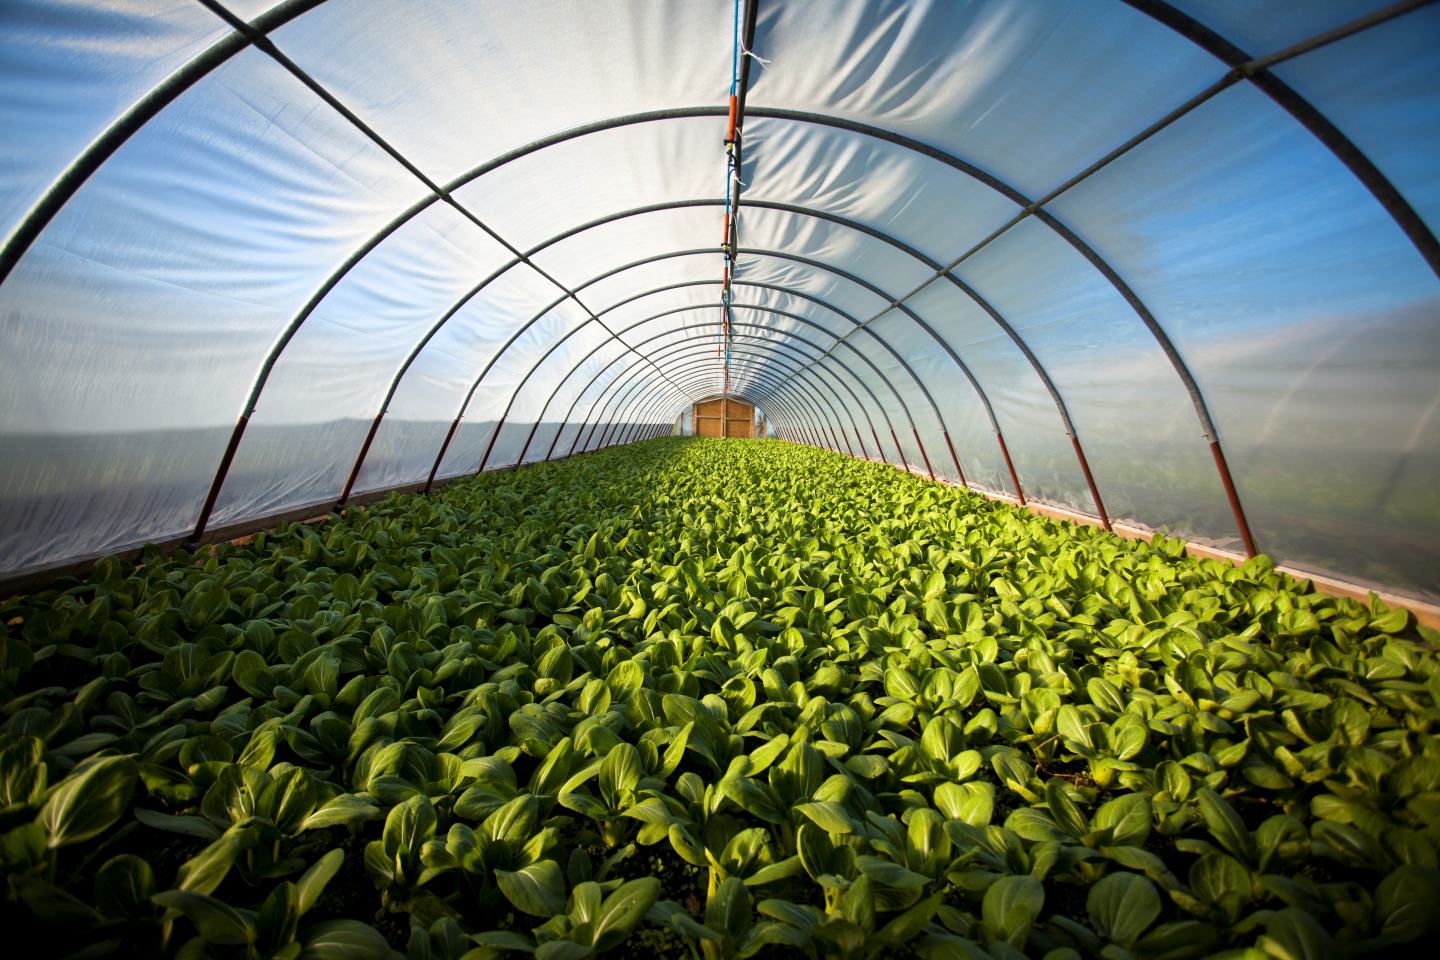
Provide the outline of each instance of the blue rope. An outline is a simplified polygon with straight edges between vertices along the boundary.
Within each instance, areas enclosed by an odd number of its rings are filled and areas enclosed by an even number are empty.
[[[738,61],[740,41],[740,0],[735,0],[734,6],[732,60],[732,81],[730,89],[730,95],[735,97],[738,84]]]

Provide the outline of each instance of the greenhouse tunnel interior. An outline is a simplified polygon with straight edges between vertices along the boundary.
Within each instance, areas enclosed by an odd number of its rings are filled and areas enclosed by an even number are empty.
[[[1231,555],[1263,552],[1287,567],[1424,603],[1440,600],[1440,5],[1369,0],[1149,0],[795,3],[388,3],[381,0],[10,0],[0,6],[0,503],[0,580],[18,582],[147,543],[190,543],[376,495],[694,428],[692,405],[722,395],[755,405],[756,432],[884,461],[937,480],[1143,532],[1158,530]]]
[[[0,0],[0,923],[17,955],[95,960],[1307,960],[1419,956],[1440,925],[1440,0]]]

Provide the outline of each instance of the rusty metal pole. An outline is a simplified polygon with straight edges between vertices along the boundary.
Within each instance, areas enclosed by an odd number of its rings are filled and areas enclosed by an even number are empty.
[[[1026,505],[1026,499],[1002,432],[997,430],[995,434],[1001,450],[1003,458],[1015,489],[1018,501],[1021,506]]]
[[[958,478],[962,487],[968,487],[968,483],[950,437],[947,431],[941,431],[952,458],[952,462],[956,469]]]
[[[1222,485],[1239,530],[1247,557],[1254,557],[1258,552],[1231,476],[1228,464],[1218,441],[1213,439],[1208,443],[1222,481]]]
[[[458,416],[452,423],[442,443],[439,453],[430,470],[423,492],[427,494],[431,492],[436,475],[451,442],[457,431],[460,424],[460,419]]]
[[[516,461],[511,471],[518,470],[524,462],[524,458],[540,424],[538,417],[528,434],[525,442]]]
[[[1098,515],[1105,530],[1113,532],[1113,528],[1093,477],[1086,457],[1077,437],[1072,434],[1071,439],[1074,450],[1082,470],[1083,475],[1097,509]]]
[[[872,437],[877,446],[879,461],[888,464],[889,462],[886,456],[881,443],[879,439],[878,435],[872,423],[871,427],[872,431]]]
[[[912,432],[919,448],[930,480],[936,480],[935,475],[926,451],[918,433],[918,429],[912,423]]]
[[[478,475],[483,472],[496,441],[505,425],[506,417],[502,415],[490,437],[479,465],[475,473]]]
[[[893,426],[891,426],[890,430],[892,437],[892,441],[897,445],[897,458],[899,461],[899,465],[905,467],[908,473],[909,466],[904,454],[902,445],[901,446]]]

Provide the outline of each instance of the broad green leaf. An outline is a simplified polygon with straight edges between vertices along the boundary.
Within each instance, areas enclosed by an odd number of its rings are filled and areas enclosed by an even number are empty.
[[[821,828],[832,834],[848,834],[853,831],[854,825],[842,806],[834,801],[802,803],[793,808]]]
[[[516,908],[533,915],[549,918],[563,912],[565,897],[565,884],[559,865],[552,860],[542,860],[513,872],[501,870],[495,872],[497,884],[506,897]]]
[[[108,859],[96,873],[94,884],[94,902],[99,913],[109,919],[123,919],[136,915],[154,891],[155,877],[150,864],[136,855],[125,854]]]
[[[1415,941],[1422,936],[1435,933],[1440,926],[1440,870],[1406,863],[1392,871],[1380,883],[1375,894],[1374,909],[1380,924],[1380,935],[1397,942]]]
[[[304,818],[299,827],[301,831],[349,824],[378,817],[381,810],[372,803],[352,794],[342,794],[335,797]]]
[[[732,951],[749,929],[752,917],[752,903],[750,895],[744,884],[733,876],[722,881],[709,898],[706,904],[704,919],[705,927],[720,934],[727,939]]]
[[[592,941],[597,950],[605,950],[622,940],[637,925],[657,899],[660,891],[660,882],[652,876],[625,882],[604,900],[594,917]]]
[[[328,883],[338,871],[344,859],[344,852],[338,848],[328,852],[307,869],[296,883],[297,893],[297,912],[302,915],[314,905]]]
[[[129,804],[138,772],[136,763],[131,757],[102,757],[85,764],[60,782],[50,794],[40,812],[39,819],[47,834],[47,846],[52,849],[89,840],[103,833],[119,819]]]
[[[1336,945],[1317,920],[1307,911],[1291,907],[1274,912],[1265,923],[1265,934],[1259,942],[1269,956],[1282,960],[1326,960],[1337,955]]]
[[[533,795],[521,794],[487,817],[482,824],[480,832],[487,841],[494,841],[517,843],[530,839],[539,822],[539,802]]]
[[[383,936],[370,925],[354,920],[341,919],[322,922],[301,931],[302,950],[299,960],[390,960],[393,952]]]
[[[1244,861],[1254,861],[1256,852],[1252,838],[1239,815],[1229,803],[1212,790],[1202,788],[1198,795],[1198,805],[1211,834],[1223,848]]]
[[[259,838],[257,829],[249,826],[235,826],[182,864],[177,871],[176,880],[179,890],[204,894],[213,893],[224,880],[242,854],[255,845]]]
[[[1153,815],[1151,800],[1143,794],[1126,794],[1100,805],[1091,821],[1091,829],[1095,831],[1110,831],[1109,845],[1143,845],[1151,832]]]
[[[1087,912],[1098,933],[1112,942],[1129,948],[1160,915],[1161,905],[1158,892],[1150,881],[1135,874],[1122,872],[1107,875],[1092,887],[1087,897]]]
[[[180,890],[173,890],[154,895],[155,903],[189,919],[206,943],[221,945],[242,945],[255,941],[257,931],[254,914],[233,907],[219,900],[203,894]]]
[[[1038,918],[1045,902],[1045,892],[1041,881],[1031,876],[1008,875],[1000,878],[989,886],[983,898],[982,913],[984,922],[998,937],[1017,949],[1023,949],[1035,922]]]
[[[993,814],[994,792],[992,785],[984,782],[971,782],[963,784],[945,783],[935,789],[935,805],[947,818],[964,822],[972,826],[981,827],[988,825]]]

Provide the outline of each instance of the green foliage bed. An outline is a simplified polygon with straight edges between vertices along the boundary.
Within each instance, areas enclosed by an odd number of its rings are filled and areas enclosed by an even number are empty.
[[[433,498],[399,497],[317,526],[293,526],[203,555],[99,563],[90,579],[0,603],[5,632],[0,659],[0,863],[6,879],[2,929],[55,955],[454,960],[495,956],[860,957],[1332,957],[1395,949],[1440,927],[1440,684],[1431,632],[1413,629],[1405,612],[1305,592],[1261,558],[1241,568],[1184,558],[1178,542],[1133,543],[1040,518],[892,470],[776,442],[661,440],[566,462],[459,482]]]

